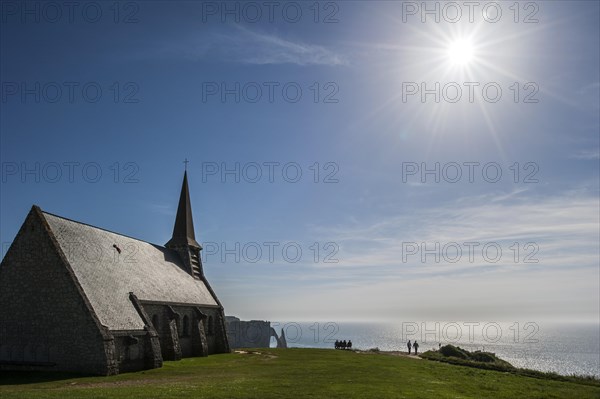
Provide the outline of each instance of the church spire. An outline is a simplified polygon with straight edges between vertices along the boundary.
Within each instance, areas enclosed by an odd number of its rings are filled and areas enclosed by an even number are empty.
[[[179,200],[178,208],[172,237],[165,246],[171,248],[185,246],[201,249],[200,244],[195,239],[195,235],[193,223],[191,204],[187,178],[187,169],[184,173],[183,183]]]

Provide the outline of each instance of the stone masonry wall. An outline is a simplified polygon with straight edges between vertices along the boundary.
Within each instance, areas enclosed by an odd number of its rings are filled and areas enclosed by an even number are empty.
[[[180,357],[185,357],[200,356],[200,351],[193,340],[201,337],[195,333],[193,328],[200,320],[194,306],[172,305],[167,305],[152,303],[143,303],[144,309],[151,321],[158,324],[153,326],[157,331],[160,342],[162,355],[164,360],[174,360],[179,356],[173,350],[173,330],[172,325],[174,320],[176,326],[178,346],[180,351]],[[221,353],[218,347],[217,336],[219,332],[217,323],[220,310],[216,308],[200,307],[201,312],[205,314],[207,317],[203,324],[205,337],[207,342],[208,354]],[[171,312],[171,308],[177,314],[175,315]]]
[[[119,372],[125,372],[142,370],[147,369],[146,355],[149,348],[146,347],[151,344],[147,338],[148,333],[144,331],[133,331],[130,333],[115,333],[115,357],[119,368]]]
[[[45,369],[106,375],[117,372],[113,357],[115,348],[111,334],[102,331],[90,312],[68,269],[64,264],[47,230],[47,226],[40,213],[32,209],[0,266],[0,369]]]

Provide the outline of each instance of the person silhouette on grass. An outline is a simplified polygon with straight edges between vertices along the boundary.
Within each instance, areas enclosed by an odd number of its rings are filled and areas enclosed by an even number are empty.
[[[408,352],[409,356],[411,354],[411,350],[412,344],[411,346],[411,341],[409,340],[407,344]]]
[[[417,355],[418,351],[419,344],[418,344],[416,340],[413,344],[415,355]]]

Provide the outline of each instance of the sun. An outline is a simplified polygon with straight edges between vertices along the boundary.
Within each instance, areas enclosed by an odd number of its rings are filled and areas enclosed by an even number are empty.
[[[469,40],[465,39],[457,39],[449,44],[447,49],[447,53],[448,59],[451,64],[459,66],[467,66],[473,60],[474,56],[474,49],[472,44]]]

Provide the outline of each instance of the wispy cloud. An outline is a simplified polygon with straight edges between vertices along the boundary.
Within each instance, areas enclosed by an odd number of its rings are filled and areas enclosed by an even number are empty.
[[[596,160],[600,159],[600,148],[596,148],[594,149],[581,150],[571,155],[571,158],[575,159],[586,160]]]
[[[598,281],[599,220],[597,195],[575,191],[548,198],[540,198],[517,191],[510,193],[467,198],[443,206],[366,223],[362,221],[333,228],[326,226],[313,229],[315,241],[327,236],[340,245],[340,264],[298,265],[298,269],[286,269],[285,274],[275,271],[261,279],[263,285],[250,306],[246,300],[232,300],[231,308],[242,314],[254,314],[257,304],[270,309],[270,318],[295,317],[349,319],[438,319],[442,320],[489,319],[509,320],[519,318],[534,320],[574,318],[597,320],[599,298]],[[422,264],[420,256],[415,256],[410,263],[402,263],[401,243],[408,242],[497,242],[506,252],[499,263],[469,262],[467,257],[456,263],[428,261]],[[513,263],[513,252],[508,248],[516,241],[520,243],[534,242],[539,246],[538,263]],[[273,296],[284,299],[273,302]],[[245,292],[241,285],[236,292]]]
[[[174,209],[172,204],[167,204],[149,203],[145,203],[146,206],[150,211],[151,212],[162,215],[166,215],[171,216],[175,215]]]
[[[420,243],[425,242],[432,246],[437,242],[441,244],[470,242],[487,243],[497,243],[507,252],[494,267],[554,267],[560,268],[589,267],[597,264],[598,242],[599,206],[598,197],[567,194],[560,197],[541,199],[533,197],[518,197],[525,191],[519,190],[508,194],[464,199],[442,207],[384,219],[365,225],[346,226],[334,228],[322,228],[315,234],[331,237],[340,245],[340,256],[343,266],[350,268],[356,267],[360,268],[395,268],[402,266],[403,274],[415,276],[487,272],[486,266],[491,266],[480,257],[473,262],[465,255],[456,263],[434,262],[432,255],[424,264],[419,256],[413,256],[408,263],[402,263],[402,244],[409,242]],[[510,247],[516,241],[522,247],[528,243],[535,243],[539,248],[539,264],[515,264]]]
[[[237,34],[223,36],[224,40],[229,42],[232,51],[231,55],[236,58],[241,62],[252,64],[282,64],[313,65],[343,65],[347,63],[344,57],[325,47],[318,45],[286,40],[273,34],[267,34],[255,32],[245,28],[237,27]]]
[[[595,81],[579,88],[577,91],[580,94],[588,93],[592,93],[597,95],[600,90],[600,82]]]
[[[200,36],[190,36],[175,43],[165,43],[159,51],[163,54],[169,56],[180,56],[196,60],[203,59],[218,60],[246,64],[264,65],[273,64],[291,64],[303,66],[315,65],[334,66],[349,64],[345,56],[322,45],[306,43],[302,41],[287,39],[273,33],[258,32],[238,25],[228,25],[226,31],[204,33]]]

